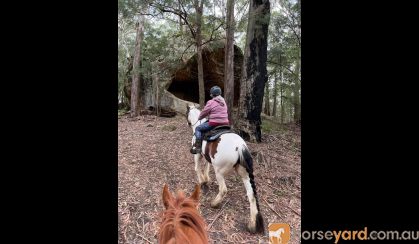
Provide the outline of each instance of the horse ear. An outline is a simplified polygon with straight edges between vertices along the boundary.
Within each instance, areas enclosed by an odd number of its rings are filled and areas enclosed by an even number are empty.
[[[195,200],[193,201],[199,202],[200,188],[200,187],[197,183],[195,186],[195,189],[193,193],[191,194],[190,199]]]
[[[166,209],[168,208],[169,204],[169,202],[171,202],[173,197],[172,196],[170,192],[169,191],[167,184],[165,184],[163,190],[163,203]]]

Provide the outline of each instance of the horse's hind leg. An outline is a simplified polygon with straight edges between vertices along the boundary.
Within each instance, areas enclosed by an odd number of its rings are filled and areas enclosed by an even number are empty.
[[[204,174],[203,176],[202,171],[200,167],[200,160],[202,159],[202,155],[200,154],[194,154],[195,168],[195,170],[197,174],[199,184],[203,183],[204,181]]]
[[[227,188],[225,182],[224,176],[222,171],[219,169],[214,167],[214,172],[215,170],[216,177],[219,187],[219,192],[216,197],[211,203],[211,207],[215,208],[219,207],[220,204],[227,192]]]
[[[205,162],[205,166],[203,176],[203,181],[201,183],[201,189],[204,194],[208,192],[209,188],[208,184],[210,180],[209,173],[210,169],[210,165],[206,160]]]
[[[204,176],[204,182],[210,182],[210,178],[209,174],[210,168],[210,163],[206,162],[205,161]]]
[[[257,219],[258,209],[256,200],[252,186],[250,182],[249,174],[248,173],[244,167],[240,165],[238,165],[235,169],[237,173],[241,176],[243,182],[246,189],[247,194],[250,205],[250,220],[248,224],[248,228],[251,233],[256,232],[257,226],[257,222],[256,224]]]

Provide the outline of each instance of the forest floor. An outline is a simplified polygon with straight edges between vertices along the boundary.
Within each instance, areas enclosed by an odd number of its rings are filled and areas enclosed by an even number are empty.
[[[159,227],[163,210],[162,195],[163,185],[167,183],[172,194],[179,189],[183,189],[188,197],[191,193],[197,181],[192,154],[189,151],[191,145],[192,131],[188,126],[185,117],[181,115],[171,118],[165,118],[147,115],[132,119],[124,115],[118,119],[118,225],[119,238],[118,243],[157,243]],[[264,134],[262,143],[247,143],[254,157],[254,172],[260,206],[265,225],[265,235],[259,234],[251,234],[245,229],[249,216],[249,205],[243,183],[239,177],[234,171],[225,178],[228,191],[219,209],[210,208],[210,202],[218,192],[218,187],[212,166],[210,173],[211,180],[208,193],[201,195],[199,209],[207,224],[212,227],[208,230],[210,243],[268,243],[268,223],[288,223],[291,228],[291,238],[290,243],[300,243],[301,201],[301,143],[300,128],[295,126],[288,126],[278,131],[272,131]]]

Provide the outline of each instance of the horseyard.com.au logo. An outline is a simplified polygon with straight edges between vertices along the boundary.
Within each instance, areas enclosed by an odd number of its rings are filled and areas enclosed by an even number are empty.
[[[269,231],[269,243],[272,244],[286,244],[289,242],[290,238],[290,227],[288,224],[282,223],[270,223],[268,227]]]

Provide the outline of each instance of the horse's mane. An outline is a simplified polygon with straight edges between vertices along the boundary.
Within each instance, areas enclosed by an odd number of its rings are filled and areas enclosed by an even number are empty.
[[[206,228],[206,224],[196,208],[197,203],[193,200],[185,197],[183,192],[179,192],[177,198],[169,202],[169,206],[163,214],[163,218],[160,230],[159,241],[160,244],[169,243],[208,243]],[[185,232],[186,229],[190,229],[190,231],[194,232],[201,242],[197,242],[197,240],[191,240],[190,236]]]

